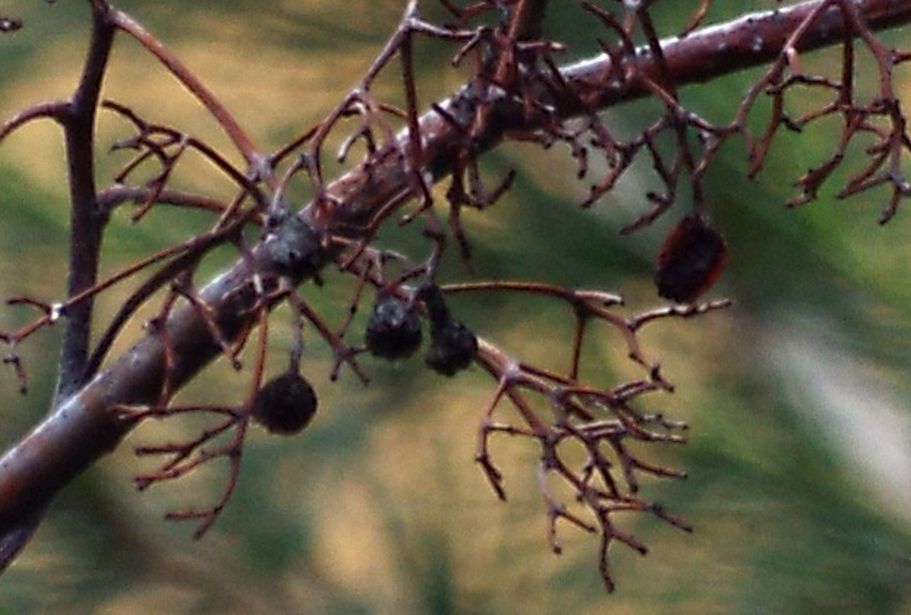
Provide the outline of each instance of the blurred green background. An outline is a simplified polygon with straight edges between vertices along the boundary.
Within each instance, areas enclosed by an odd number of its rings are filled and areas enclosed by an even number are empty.
[[[839,202],[828,188],[819,201],[792,212],[783,208],[794,178],[829,154],[834,123],[777,141],[766,169],[756,181],[745,180],[742,144],[727,147],[708,177],[709,210],[731,245],[732,262],[711,297],[731,296],[735,308],[691,321],[659,323],[645,330],[643,341],[678,391],[647,406],[691,423],[690,445],[658,454],[691,475],[683,482],[645,480],[645,495],[665,504],[697,528],[690,536],[648,519],[629,519],[626,526],[653,549],[645,559],[618,546],[610,556],[619,591],[605,596],[596,568],[596,539],[564,526],[564,556],[554,557],[546,545],[544,510],[535,485],[536,447],[518,440],[495,438],[493,451],[506,477],[510,503],[497,502],[473,461],[476,424],[494,384],[476,369],[449,381],[419,368],[420,360],[397,366],[364,359],[374,383],[363,389],[347,371],[338,384],[328,383],[329,352],[310,336],[304,368],[321,397],[321,410],[312,427],[294,439],[274,438],[255,428],[248,441],[239,488],[223,515],[202,542],[189,539],[192,528],[160,520],[164,511],[208,502],[223,485],[219,467],[138,495],[131,476],[152,466],[132,455],[133,446],[191,435],[200,425],[179,421],[147,424],[62,494],[26,551],[0,580],[0,613],[911,613],[911,243],[911,212],[904,208],[885,229],[876,224],[885,192]],[[394,27],[403,3],[309,1],[131,2],[121,4],[162,39],[215,91],[262,147],[275,148],[321,117],[355,82]],[[465,214],[476,252],[475,278],[522,278],[622,292],[631,312],[660,305],[650,280],[652,260],[667,229],[686,210],[686,201],[659,223],[627,238],[616,232],[646,206],[642,195],[656,184],[647,164],[635,167],[614,193],[586,213],[574,207],[585,195],[567,151],[508,145],[485,158],[491,177],[513,166],[520,171],[516,187],[491,211]],[[55,126],[41,123],[12,136],[0,149],[0,296],[60,297],[65,277],[67,203],[61,138]],[[33,102],[67,96],[78,77],[89,22],[84,2],[41,3],[12,0],[0,11],[24,18],[24,30],[0,37],[0,116],[6,117]],[[517,356],[540,362],[565,361],[570,317],[563,306],[486,296],[452,301],[461,318]],[[105,95],[230,149],[210,119],[155,62],[124,37],[116,46]],[[30,395],[19,397],[11,370],[0,371],[0,441],[10,443],[44,414],[53,384],[59,329],[37,335],[21,349],[33,378]],[[115,216],[106,240],[105,271],[205,228],[205,216],[162,210],[133,226],[126,208]],[[571,2],[553,2],[546,35],[570,43],[567,60],[592,54],[599,28]],[[711,118],[726,118],[756,71],[683,90],[685,102]],[[635,374],[614,337],[598,331],[587,349],[588,378],[607,387]],[[420,43],[420,97],[425,103],[455,89],[465,74],[447,67],[448,48]],[[233,402],[243,394],[242,379],[219,363],[189,387],[182,399]],[[99,139],[99,178],[103,183],[126,158],[105,149],[127,133],[117,118],[103,116]],[[203,164],[187,161],[176,185],[224,196],[231,188]],[[322,314],[343,305],[351,284],[330,273],[327,286],[305,295]],[[646,101],[607,114],[611,127],[642,125],[659,107]],[[382,234],[382,241],[417,257],[426,247],[413,228]],[[290,344],[286,312],[277,313],[272,355],[277,365]],[[665,3],[658,23],[674,29],[696,2]],[[2,308],[0,328],[13,328],[28,316],[18,308]],[[838,55],[822,52],[803,59],[809,69],[835,65]],[[99,300],[100,321],[117,307],[125,288]],[[203,273],[215,271],[235,257],[228,250],[205,261]],[[446,280],[470,279],[471,273],[456,262],[446,264]],[[906,73],[897,73],[897,88],[906,103],[911,93]],[[737,3],[722,3],[712,19],[734,16]],[[377,87],[394,93],[394,75]],[[888,35],[898,45],[908,31]]]

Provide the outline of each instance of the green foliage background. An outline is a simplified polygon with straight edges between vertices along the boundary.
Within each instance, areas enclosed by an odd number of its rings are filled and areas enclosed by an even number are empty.
[[[206,502],[220,489],[222,476],[214,467],[179,483],[136,494],[129,478],[149,465],[131,455],[132,446],[193,433],[198,424],[149,424],[64,492],[24,555],[0,580],[0,613],[911,613],[911,244],[911,215],[906,208],[884,229],[875,224],[885,193],[838,203],[827,189],[820,201],[795,211],[783,210],[793,179],[829,153],[835,124],[777,142],[767,170],[755,181],[744,180],[742,147],[726,150],[709,176],[710,211],[732,247],[730,268],[712,295],[733,297],[735,308],[693,321],[658,324],[643,338],[679,391],[655,408],[690,422],[692,443],[658,456],[689,471],[689,480],[670,484],[649,481],[644,491],[693,523],[697,532],[687,536],[647,519],[630,519],[628,527],[653,548],[646,559],[616,547],[611,558],[620,590],[606,597],[596,571],[596,540],[564,527],[564,556],[550,555],[534,475],[535,447],[505,437],[494,444],[512,501],[498,503],[472,460],[476,422],[494,383],[476,371],[448,381],[409,364],[391,366],[366,359],[374,383],[365,390],[347,373],[337,385],[328,383],[328,352],[313,338],[304,367],[321,396],[321,412],[312,427],[296,439],[271,438],[256,429],[248,442],[240,487],[221,519],[201,543],[189,540],[190,528],[160,521],[163,511]],[[357,79],[394,27],[403,3],[227,0],[211,3],[132,0],[121,5],[156,33],[218,94],[263,147],[276,147],[321,117]],[[478,278],[513,277],[620,291],[634,310],[660,305],[650,282],[651,263],[663,236],[687,203],[659,223],[628,238],[615,232],[646,206],[642,196],[656,180],[646,165],[635,168],[618,190],[587,213],[574,208],[584,193],[566,152],[508,145],[485,158],[491,176],[515,166],[520,172],[516,188],[489,212],[467,215]],[[65,277],[66,193],[61,141],[56,127],[36,124],[0,146],[0,296],[60,297]],[[23,31],[0,37],[0,114],[5,117],[35,101],[67,96],[77,78],[88,32],[85,2],[36,3],[14,0],[0,10],[25,18]],[[541,362],[565,361],[569,316],[561,305],[461,297],[455,308],[465,320],[518,356]],[[205,114],[158,65],[124,37],[117,45],[105,93],[147,115],[229,146]],[[20,398],[10,371],[0,372],[0,442],[11,442],[44,414],[52,385],[59,331],[47,331],[22,348],[33,378],[30,394]],[[124,209],[113,220],[104,255],[106,271],[205,227],[206,218],[162,209],[135,227]],[[547,35],[571,44],[567,58],[584,57],[593,51],[598,27],[571,2],[553,2]],[[729,117],[755,70],[683,91],[686,102],[711,118]],[[465,75],[447,66],[448,49],[419,44],[422,101],[451,92]],[[588,378],[608,385],[635,374],[613,337],[602,335],[587,349]],[[186,398],[230,401],[242,395],[242,378],[218,364],[189,388]],[[104,151],[126,128],[105,115],[99,140],[99,179],[107,179],[124,158]],[[230,188],[204,165],[189,163],[180,175],[181,185],[225,195]],[[307,298],[326,315],[344,303],[348,283],[331,274],[324,290],[307,290]],[[657,104],[644,102],[609,112],[610,125],[635,127],[652,116]],[[417,256],[426,246],[410,228],[382,235],[385,242]],[[667,3],[659,21],[671,31],[693,3]],[[275,361],[288,346],[286,313],[276,315]],[[16,308],[0,311],[0,327],[11,328],[27,317]],[[833,66],[838,56],[823,52],[804,58],[809,67]],[[114,311],[127,289],[100,300],[101,315]],[[211,273],[235,257],[227,250],[204,264]],[[471,277],[456,261],[446,265],[448,280]],[[731,17],[741,5],[724,2],[713,18]],[[910,82],[899,73],[897,85],[907,103]],[[379,87],[393,94],[392,77]]]

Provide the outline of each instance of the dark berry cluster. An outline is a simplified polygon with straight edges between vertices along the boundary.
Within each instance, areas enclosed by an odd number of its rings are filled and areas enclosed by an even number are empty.
[[[445,303],[442,292],[436,285],[427,283],[418,289],[415,299],[423,302],[431,325],[431,344],[425,356],[425,364],[440,374],[451,376],[468,367],[477,354],[478,345],[476,336],[467,326],[452,317]],[[373,355],[389,359],[398,359],[410,357],[422,343],[421,324],[414,304],[391,295],[380,296],[375,304],[367,326],[365,344]]]
[[[317,397],[312,387],[307,380],[294,371],[288,371],[264,384],[257,394],[252,413],[253,419],[270,432],[285,435],[296,434],[305,428],[315,415],[317,408]]]

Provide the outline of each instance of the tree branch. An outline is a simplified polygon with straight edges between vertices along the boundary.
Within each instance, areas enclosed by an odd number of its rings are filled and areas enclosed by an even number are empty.
[[[661,44],[670,79],[678,86],[705,82],[749,68],[770,63],[776,59],[793,31],[826,0],[811,0],[793,6],[745,15],[732,21],[704,28],[685,36],[662,40]],[[652,94],[644,80],[607,84],[602,77],[611,74],[611,60],[606,54],[565,67],[562,72],[574,95],[586,105],[581,107],[570,97],[559,101],[558,114],[568,117],[596,108],[603,108]],[[842,43],[847,35],[853,38],[859,34],[847,29],[836,2],[806,32],[797,47],[798,51],[809,51]],[[911,22],[911,0],[865,0],[859,9],[870,27],[876,30],[896,28]],[[659,64],[644,47],[637,51],[640,73],[656,81],[659,77]]]
[[[0,567],[8,564],[28,537],[22,538],[22,526],[36,521],[57,492],[83,470],[115,447],[135,423],[115,409],[123,406],[155,403],[165,383],[174,391],[222,353],[222,346],[213,338],[211,326],[194,306],[186,305],[171,312],[162,330],[151,332],[78,391],[54,403],[55,411],[0,458]],[[798,24],[824,0],[817,0],[774,11],[760,13],[662,42],[664,68],[646,48],[636,53],[638,79],[614,81],[610,57],[605,55],[564,68],[559,74],[541,73],[539,96],[561,117],[569,117],[654,93],[647,80],[668,79],[677,86],[707,81],[744,68],[774,61]],[[385,147],[336,181],[326,185],[319,201],[306,206],[298,215],[319,231],[333,231],[345,227],[349,236],[358,237],[353,228],[369,228],[374,216],[391,214],[417,189],[400,153],[409,149],[408,130],[399,135],[398,147]],[[74,231],[74,260],[71,270],[83,276],[70,282],[70,293],[85,288],[94,274],[98,248],[97,197],[91,172],[91,127],[102,71],[114,32],[110,23],[97,17],[95,38],[84,79],[72,103],[74,117],[67,141],[73,179]],[[250,257],[241,259],[198,293],[228,340],[246,331],[256,317],[262,275],[281,269],[279,247],[294,248],[295,235],[279,227],[253,248]],[[469,126],[477,109],[476,86],[467,86],[419,119],[424,176],[435,182],[451,173],[465,139],[458,126]],[[516,101],[503,98],[490,103],[494,107],[475,143],[478,153],[496,146],[509,130],[535,130]],[[880,29],[911,22],[911,0],[868,0],[859,7],[871,28]],[[850,32],[834,6],[812,25],[800,42],[800,50],[842,43]],[[64,351],[83,358],[87,332],[74,332]],[[57,391],[62,397],[72,391],[75,371],[68,367]],[[498,361],[489,344],[481,342],[479,361],[487,366]],[[240,132],[230,136],[253,164],[252,147]],[[545,3],[528,1],[521,6],[543,7]],[[299,283],[306,272],[295,272]]]
[[[97,279],[103,228],[107,218],[98,206],[94,173],[94,148],[95,120],[101,88],[114,37],[114,29],[108,18],[108,8],[100,3],[92,6],[93,26],[89,50],[80,82],[67,108],[63,121],[70,181],[70,249],[67,290],[70,297],[93,286]],[[55,406],[76,391],[83,383],[91,331],[93,302],[91,298],[68,310],[54,401]]]

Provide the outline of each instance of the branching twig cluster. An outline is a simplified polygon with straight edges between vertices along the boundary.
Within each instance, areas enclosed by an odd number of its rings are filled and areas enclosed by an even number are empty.
[[[594,83],[586,84],[592,96],[567,83],[551,60],[545,59],[554,83],[560,84],[555,96],[571,98],[575,108],[588,109],[581,120],[544,122],[544,130],[534,135],[546,146],[558,141],[567,142],[579,164],[579,178],[587,176],[592,149],[602,153],[608,172],[591,187],[583,206],[589,206],[612,189],[640,154],[648,159],[662,189],[645,195],[653,206],[622,229],[629,233],[656,220],[677,201],[681,181],[689,181],[693,207],[700,212],[705,204],[703,181],[721,147],[736,135],[742,137],[747,147],[750,177],[761,171],[780,127],[798,132],[832,115],[840,118],[843,127],[832,156],[794,181],[800,193],[787,203],[791,207],[816,199],[819,189],[844,162],[848,148],[866,134],[874,141],[862,148],[868,163],[852,173],[836,196],[844,198],[884,185],[891,186],[891,195],[880,219],[884,224],[896,213],[900,200],[911,193],[901,167],[911,145],[900,103],[893,89],[893,67],[908,60],[909,52],[889,48],[877,38],[857,4],[844,0],[828,0],[816,3],[797,24],[765,73],[750,86],[728,123],[714,124],[683,103],[650,12],[656,2],[618,2],[616,11],[587,1],[582,5],[606,27],[614,42],[598,41],[608,61]],[[602,83],[635,84],[663,103],[665,112],[628,140],[621,139],[598,114],[597,97]],[[833,19],[845,20],[841,59],[837,75],[809,74],[801,68],[800,53],[817,26],[828,26]],[[830,93],[832,100],[795,118],[786,113],[785,96],[802,88]],[[868,99],[863,98],[856,85],[861,69],[854,57],[859,48],[868,52],[875,66],[880,88]],[[762,94],[770,98],[772,111],[765,130],[756,136],[749,124]],[[702,1],[681,36],[685,37],[703,22],[712,3]],[[751,42],[758,53],[768,44],[758,30]],[[665,134],[674,142],[670,152],[660,145]],[[637,34],[647,42],[644,48],[635,45]],[[811,96],[801,92],[801,100]]]
[[[700,215],[706,199],[702,182],[723,144],[736,135],[746,140],[751,176],[762,168],[780,127],[798,131],[831,115],[843,120],[833,156],[798,180],[794,205],[812,200],[861,136],[871,137],[866,166],[848,180],[839,197],[887,185],[893,190],[882,221],[891,218],[910,189],[901,169],[910,143],[891,72],[911,54],[884,47],[859,6],[848,0],[818,0],[773,54],[774,61],[745,95],[727,124],[713,124],[681,102],[677,72],[651,15],[659,1],[581,3],[605,29],[603,70],[581,81],[557,65],[563,44],[542,37],[547,0],[441,1],[453,23],[439,26],[421,18],[418,0],[411,0],[392,36],[357,84],[325,118],[270,154],[259,148],[212,92],[151,33],[105,0],[92,0],[93,35],[81,81],[70,99],[33,105],[0,126],[0,140],[33,121],[49,118],[62,126],[68,148],[73,228],[70,268],[84,274],[71,279],[68,298],[53,303],[20,296],[9,302],[38,309],[38,317],[17,330],[0,333],[24,391],[28,380],[16,347],[42,329],[64,320],[71,337],[60,365],[72,380],[58,388],[63,410],[49,418],[65,438],[67,421],[98,421],[103,435],[92,452],[61,439],[46,466],[35,465],[32,449],[52,444],[27,437],[3,458],[0,482],[17,472],[16,485],[47,481],[32,507],[40,511],[73,470],[58,471],[72,457],[84,465],[116,444],[134,425],[146,420],[204,414],[211,423],[187,440],[138,447],[137,454],[163,460],[159,467],[136,478],[139,489],[180,478],[213,460],[227,460],[230,474],[216,502],[203,508],[169,513],[168,519],[197,521],[196,538],[206,533],[236,489],[249,421],[261,419],[269,343],[270,310],[281,302],[289,305],[295,337],[286,372],[298,380],[305,334],[314,334],[332,349],[331,381],[346,364],[364,384],[368,379],[361,353],[400,358],[421,338],[419,317],[429,321],[432,341],[426,365],[449,376],[473,360],[498,383],[479,425],[476,459],[497,495],[506,498],[502,477],[488,449],[492,434],[503,433],[535,440],[539,446],[540,493],[546,505],[550,546],[558,553],[557,522],[560,518],[601,537],[599,567],[607,589],[614,589],[606,554],[616,540],[644,554],[646,547],[616,523],[617,512],[646,512],[688,531],[688,525],[639,495],[639,476],[681,477],[681,472],[647,461],[643,444],[681,444],[686,426],[640,409],[650,393],[672,391],[659,366],[640,346],[638,331],[651,321],[694,316],[729,305],[724,301],[664,307],[627,318],[616,310],[621,298],[605,292],[573,290],[536,282],[500,281],[438,285],[438,267],[451,239],[465,260],[472,254],[460,214],[464,208],[486,209],[513,185],[514,171],[490,185],[483,177],[479,156],[503,138],[569,146],[581,179],[589,175],[592,156],[604,156],[607,172],[590,188],[586,208],[612,189],[639,156],[649,160],[662,189],[646,195],[653,207],[625,226],[626,233],[651,223],[673,206],[686,182]],[[518,361],[450,315],[444,295],[494,291],[553,297],[568,304],[575,319],[567,370],[558,373]],[[139,101],[101,100],[102,84],[115,36],[130,36],[162,64],[217,121],[245,161],[243,168],[198,136],[146,116]],[[97,280],[101,235],[109,218],[127,201],[135,201],[134,223],[158,205],[189,207],[213,213],[209,229],[124,267],[106,279]],[[422,115],[413,47],[417,36],[452,46],[454,65],[473,63],[472,76],[463,88]],[[594,322],[602,322],[621,334],[629,358],[644,370],[640,379],[608,386],[584,382],[580,365],[583,345]],[[171,400],[182,384],[218,355],[247,376],[247,393],[240,404],[174,405]],[[664,110],[636,135],[624,140],[600,113],[605,91],[638,90],[660,100]],[[105,189],[94,186],[94,121],[100,108],[121,117],[132,131],[111,149],[134,153]],[[844,24],[840,76],[805,74],[799,62],[804,43],[835,11]],[[307,279],[321,285],[320,269],[331,263],[356,280],[350,301],[331,315],[318,314],[298,286]],[[187,155],[199,156],[229,180],[235,196],[227,201],[173,189],[173,179]],[[420,224],[430,252],[417,261],[373,245],[379,231],[395,217],[402,224]],[[384,335],[408,329],[409,342],[377,349],[350,328],[371,286]],[[93,297],[131,279],[137,283],[92,347],[88,346]],[[162,298],[156,316],[146,324],[147,336],[118,361],[108,356],[114,340],[142,306],[157,294]],[[202,288],[193,281],[200,263],[216,246],[234,245],[239,258],[231,270]],[[800,88],[831,92],[835,99],[796,118],[785,112],[786,95]],[[880,88],[869,101],[858,94],[855,49],[867,50],[877,68]],[[0,562],[7,563],[28,537],[0,500],[0,539],[16,528],[17,538],[0,549]],[[712,0],[699,0],[691,10],[676,44],[698,35],[712,9]],[[404,103],[383,100],[372,91],[379,75],[397,69]],[[754,137],[748,123],[762,94],[771,99],[772,115],[762,135]],[[301,176],[309,183],[312,202],[296,213],[288,201],[289,187]],[[333,182],[325,176],[328,149],[340,141],[335,159],[352,164],[352,172]],[[430,186],[447,177],[444,225]],[[566,484],[580,506],[567,506],[551,488],[553,478]],[[494,418],[504,397],[517,409],[518,421],[502,422]],[[254,340],[250,367],[239,361],[249,340]],[[250,224],[260,229],[256,244],[243,239]],[[0,31],[18,28],[17,21],[0,17]],[[753,44],[762,52],[767,40],[757,30]],[[578,464],[568,450],[583,450],[586,458]],[[292,423],[303,428],[314,408]]]
[[[639,474],[675,478],[685,477],[682,472],[648,462],[629,446],[633,443],[657,443],[680,444],[687,442],[681,433],[688,427],[683,423],[669,420],[659,413],[644,414],[634,408],[649,393],[674,390],[663,376],[659,364],[650,360],[639,344],[637,333],[648,322],[673,317],[687,318],[730,305],[726,300],[694,305],[662,308],[625,318],[611,309],[622,300],[614,295],[596,291],[577,291],[538,283],[494,282],[446,286],[447,292],[490,291],[509,291],[554,297],[569,304],[575,319],[569,368],[562,374],[517,361],[493,346],[486,347],[479,362],[498,383],[492,399],[483,414],[478,433],[477,459],[498,497],[507,499],[502,477],[489,452],[490,435],[501,433],[533,439],[540,445],[539,480],[541,495],[547,507],[549,541],[554,552],[560,554],[556,523],[561,518],[580,528],[601,535],[599,569],[609,592],[614,588],[607,561],[608,547],[616,540],[645,555],[647,547],[615,524],[615,513],[635,511],[651,513],[679,528],[690,532],[689,524],[667,513],[661,506],[639,498]],[[579,379],[581,350],[591,321],[603,321],[622,335],[629,358],[644,367],[644,377],[608,388],[589,385]],[[572,511],[554,496],[547,482],[551,475],[564,481],[595,523]],[[494,413],[504,397],[518,410],[519,424],[494,421]],[[581,465],[576,466],[562,453],[574,443],[580,445],[587,455]],[[550,407],[548,413],[537,412],[528,397],[542,397]]]

